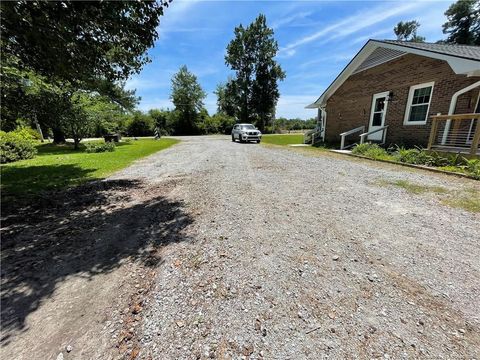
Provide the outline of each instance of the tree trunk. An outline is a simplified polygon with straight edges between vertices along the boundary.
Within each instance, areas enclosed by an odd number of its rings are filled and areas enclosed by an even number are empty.
[[[61,144],[65,143],[65,135],[63,131],[61,129],[57,128],[52,128],[53,136],[53,142],[56,144]]]
[[[81,140],[77,138],[74,138],[74,149],[77,150],[79,149],[79,144]]]

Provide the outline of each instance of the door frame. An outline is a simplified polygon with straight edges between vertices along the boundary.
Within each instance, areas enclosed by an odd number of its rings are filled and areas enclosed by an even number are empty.
[[[475,125],[475,121],[476,120],[472,119],[470,124],[469,129],[466,140],[466,144],[471,144],[473,140],[473,135],[472,133],[474,129],[473,128],[474,123]],[[475,114],[480,102],[480,90],[477,97],[476,103],[473,109]],[[477,125],[475,126],[479,126],[477,120]]]
[[[380,127],[385,126],[386,117],[388,102],[388,97],[390,93],[390,91],[387,91],[379,93],[373,94],[371,106],[370,117],[368,129],[367,133],[368,132],[369,132],[376,129],[372,129],[372,125],[373,121],[375,105],[376,100],[383,97],[386,99],[385,100],[381,125],[375,127]],[[368,136],[366,140],[381,140],[383,135],[380,131],[376,133]]]

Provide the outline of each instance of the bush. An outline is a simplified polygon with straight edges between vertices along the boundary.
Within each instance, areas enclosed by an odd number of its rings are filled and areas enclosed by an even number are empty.
[[[86,143],[85,144],[85,151],[88,153],[96,153],[107,152],[111,152],[115,151],[116,147],[114,143],[115,142],[96,143],[92,142],[88,142]]]
[[[12,162],[20,160],[33,158],[37,153],[34,141],[31,136],[26,132],[22,130],[16,130],[8,133],[1,131],[0,134],[0,162],[5,163]]]
[[[395,159],[400,162],[411,164],[431,166],[437,166],[436,163],[440,163],[442,158],[438,156],[438,154],[434,156],[426,151],[417,148],[411,149],[406,149],[401,147],[397,147],[397,148],[393,155]]]
[[[410,149],[406,149],[401,147],[397,147],[393,155],[396,160],[404,163],[429,166],[444,167],[448,166],[459,167],[465,164],[465,159],[460,156],[460,154],[451,154],[446,157],[442,156],[436,152],[431,152],[418,148]]]
[[[35,130],[29,127],[20,127],[15,130],[12,132],[23,138],[27,140],[38,141],[42,140],[41,139],[41,135]]]
[[[234,118],[223,114],[218,113],[212,116],[205,116],[202,121],[198,125],[199,131],[203,134],[223,134],[227,135],[230,134],[232,129],[236,122]]]
[[[135,112],[132,119],[128,123],[127,128],[127,132],[129,136],[152,136],[154,133],[154,125],[155,127],[154,121],[149,115],[139,112]]]
[[[355,146],[352,150],[353,154],[365,156],[374,159],[390,159],[390,157],[386,150],[380,147],[379,145],[370,143],[363,143],[365,144],[360,144]]]
[[[398,147],[396,151],[395,151],[393,155],[395,159],[396,160],[400,162],[411,164],[416,164],[417,162],[418,149],[406,149],[402,147]]]
[[[463,158],[464,160],[465,165],[462,166],[465,171],[470,175],[471,175],[476,179],[480,180],[480,159],[467,159]]]

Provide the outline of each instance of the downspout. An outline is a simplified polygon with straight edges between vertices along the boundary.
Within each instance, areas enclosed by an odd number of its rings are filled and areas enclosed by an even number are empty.
[[[457,102],[459,96],[475,88],[480,86],[480,81],[478,81],[460,90],[453,94],[450,104],[448,115],[452,115],[454,114]],[[441,145],[445,145],[446,142],[448,137],[448,133],[450,129],[451,125],[451,121],[450,119],[446,121],[446,122],[442,138]]]

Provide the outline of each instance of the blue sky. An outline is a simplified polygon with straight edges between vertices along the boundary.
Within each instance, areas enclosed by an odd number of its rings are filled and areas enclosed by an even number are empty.
[[[216,98],[213,92],[218,82],[224,82],[231,73],[224,62],[225,48],[233,36],[234,27],[240,24],[249,25],[260,12],[266,15],[269,26],[273,27],[280,49],[277,59],[288,76],[280,85],[281,96],[277,108],[277,116],[307,118],[315,116],[315,111],[303,108],[318,97],[369,38],[382,39],[394,39],[393,28],[398,21],[416,19],[422,24],[418,33],[433,42],[446,37],[442,34],[441,26],[445,21],[444,12],[452,1],[278,1],[260,1],[174,0],[163,16],[158,30],[160,38],[149,52],[152,62],[144,67],[141,73],[128,80],[126,88],[135,89],[141,98],[140,109],[145,110],[152,108],[173,108],[170,99],[170,79],[183,63],[197,76],[201,85],[208,94],[204,104],[211,115],[216,109]]]

